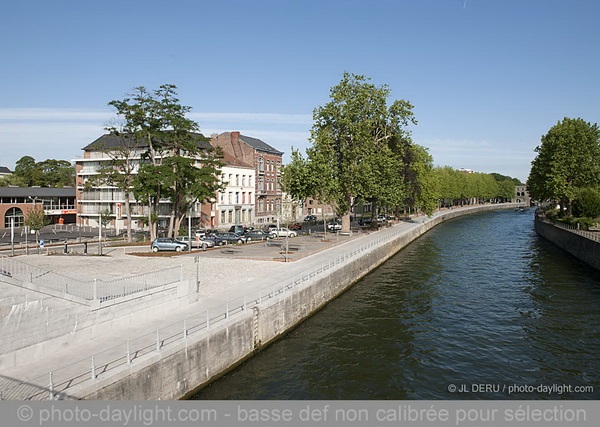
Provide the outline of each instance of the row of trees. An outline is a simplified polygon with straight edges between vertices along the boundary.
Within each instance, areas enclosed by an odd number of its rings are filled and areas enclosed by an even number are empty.
[[[0,186],[8,186],[29,187],[33,186],[48,187],[66,187],[75,185],[75,169],[69,161],[63,160],[48,159],[37,163],[34,158],[30,156],[24,156],[16,162],[14,173],[10,176],[0,179]]]
[[[552,201],[560,205],[561,209],[559,215],[563,217],[575,215],[592,219],[600,217],[600,130],[597,124],[592,124],[581,119],[564,118],[551,128],[546,135],[542,136],[540,145],[535,149],[537,156],[533,161],[529,177],[527,182],[531,196],[539,201]]]
[[[314,110],[313,117],[315,123],[311,131],[310,144],[305,156],[297,150],[293,150],[290,163],[282,169],[282,185],[284,190],[297,200],[313,197],[323,202],[333,205],[342,219],[342,231],[349,231],[351,207],[360,200],[372,203],[374,215],[381,207],[388,211],[398,211],[411,208],[420,210],[430,215],[441,204],[466,204],[470,199],[487,200],[495,198],[510,199],[514,193],[515,182],[509,177],[480,174],[465,174],[448,167],[434,169],[432,157],[427,149],[413,142],[407,126],[417,124],[412,110],[413,106],[406,100],[397,100],[388,105],[390,90],[387,85],[376,87],[364,76],[345,73],[340,83],[330,90],[330,102]]]
[[[150,236],[153,240],[157,235],[160,199],[169,199],[172,205],[168,233],[171,238],[179,228],[187,212],[196,201],[204,202],[213,198],[222,185],[219,179],[222,153],[209,146],[206,138],[199,134],[199,125],[185,116],[192,107],[182,106],[176,96],[176,86],[167,84],[152,92],[143,87],[136,88],[122,100],[113,100],[108,104],[116,109],[116,118],[113,124],[105,128],[118,144],[100,148],[111,158],[102,165],[98,175],[87,181],[86,186],[92,187],[104,184],[117,187],[123,191],[125,196],[125,213],[127,217],[127,237],[131,241],[131,219],[130,204],[132,194],[137,202],[149,205],[147,222],[150,226]]]

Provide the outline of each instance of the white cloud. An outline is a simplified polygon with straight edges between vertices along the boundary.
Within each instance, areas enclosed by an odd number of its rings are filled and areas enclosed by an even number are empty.
[[[110,111],[96,110],[57,109],[29,108],[17,108],[13,109],[0,109],[0,120],[17,121],[99,121],[104,122],[111,119],[113,115]]]

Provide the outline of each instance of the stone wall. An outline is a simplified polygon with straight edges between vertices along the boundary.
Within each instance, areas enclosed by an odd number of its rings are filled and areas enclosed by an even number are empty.
[[[600,271],[600,242],[592,240],[573,232],[564,229],[547,222],[543,221],[536,216],[535,225],[536,232],[542,237],[594,268]]]
[[[94,399],[127,399],[131,400],[162,399],[176,399],[192,395],[201,388],[238,365],[268,344],[276,340],[299,324],[341,293],[362,277],[384,262],[405,246],[436,225],[448,219],[472,213],[500,209],[496,204],[463,209],[450,210],[425,222],[391,240],[371,248],[349,264],[340,264],[315,280],[298,287],[297,291],[269,300],[268,304],[241,313],[201,334],[189,337],[179,345],[164,349],[133,365],[120,367],[115,374],[98,380],[93,384],[83,384],[70,390],[69,394],[77,398]],[[514,208],[514,205],[504,205],[503,208]]]

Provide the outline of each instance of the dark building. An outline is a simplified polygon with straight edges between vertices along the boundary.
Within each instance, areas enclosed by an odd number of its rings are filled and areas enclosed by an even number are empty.
[[[56,188],[26,187],[0,187],[0,228],[10,228],[13,221],[15,227],[19,227],[23,226],[24,217],[27,212],[36,206],[43,207],[45,214],[50,218],[53,223],[76,223],[76,203],[75,201],[76,191],[74,187]]]

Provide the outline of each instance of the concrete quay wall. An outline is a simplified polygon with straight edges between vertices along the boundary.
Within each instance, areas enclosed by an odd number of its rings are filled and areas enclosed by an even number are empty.
[[[535,224],[535,230],[539,235],[597,270],[600,270],[600,242],[592,240],[578,234],[541,220],[536,215]]]
[[[363,252],[353,262],[332,267],[324,274],[298,287],[295,291],[270,299],[267,303],[242,312],[197,336],[191,336],[176,346],[162,350],[129,366],[124,366],[112,375],[70,390],[70,397],[88,399],[120,399],[139,400],[174,399],[185,398],[238,365],[268,344],[276,340],[313,314],[364,276],[418,237],[445,220],[469,214],[505,208],[513,208],[517,205],[505,204],[501,205],[486,205],[463,209],[448,210],[424,221],[405,231],[395,231],[394,227],[378,232],[394,234],[392,238]]]
[[[2,318],[0,322],[0,333],[3,339],[0,345],[0,370],[23,364],[36,360],[40,360],[56,351],[75,346],[93,340],[95,336],[116,331],[145,321],[159,314],[171,311],[196,300],[195,280],[185,280],[179,282],[139,293],[135,295],[103,302],[93,301],[91,306],[57,299],[51,295],[45,295],[40,292],[35,293],[26,288],[23,289],[39,299],[14,301],[10,307],[0,307]],[[2,285],[22,288],[17,284],[10,284],[9,279],[3,279]]]

